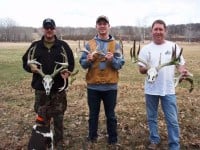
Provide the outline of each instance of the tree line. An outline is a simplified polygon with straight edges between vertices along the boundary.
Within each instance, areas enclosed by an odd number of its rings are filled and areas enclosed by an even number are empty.
[[[40,39],[42,32],[41,28],[26,27],[18,26],[16,22],[11,19],[8,18],[4,19],[0,19],[0,42],[30,42],[34,40]],[[200,42],[200,23],[191,23],[189,24],[169,25],[167,26],[168,30],[167,39],[174,41]],[[138,40],[139,41],[150,40],[151,38],[150,33],[151,27],[133,26],[119,26],[115,27],[111,27],[111,33],[116,39],[120,39],[128,41]],[[83,28],[79,27],[57,27],[56,33],[59,38],[65,40],[88,40],[92,38],[96,33],[96,32],[95,28],[87,27]]]

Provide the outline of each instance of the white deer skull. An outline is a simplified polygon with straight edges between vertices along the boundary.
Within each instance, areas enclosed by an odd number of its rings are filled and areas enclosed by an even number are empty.
[[[150,83],[154,83],[158,75],[158,71],[157,71],[156,67],[150,67],[152,68],[148,69],[147,74],[147,81]]]
[[[53,78],[49,75],[45,75],[43,78],[43,79],[42,83],[46,92],[46,95],[49,95],[50,93],[50,89],[51,91],[52,86],[54,83],[54,82]]]

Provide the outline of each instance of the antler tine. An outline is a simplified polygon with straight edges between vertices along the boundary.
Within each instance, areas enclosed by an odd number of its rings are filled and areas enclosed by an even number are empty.
[[[32,64],[36,64],[41,66],[41,62],[40,64],[37,60],[36,62],[36,59],[33,59],[34,57],[36,46],[33,47],[29,50],[28,55],[27,63],[28,65]]]
[[[87,50],[85,49],[79,51],[82,52],[86,52],[87,54],[91,53]]]
[[[137,61],[136,57],[137,58],[135,50],[136,50],[136,40],[134,40],[132,52],[132,55],[134,59],[134,63],[135,62]]]
[[[42,64],[37,61],[35,60],[37,59],[33,59],[34,57],[36,46],[35,46],[33,47],[29,50],[28,55],[27,64],[29,65],[33,65],[33,64],[41,66],[39,67],[41,68],[37,68],[37,73],[41,75],[43,78],[45,75],[42,70]]]
[[[62,46],[62,51],[64,52],[60,54],[63,56],[63,62],[62,63],[60,62],[55,62],[56,64],[55,68],[54,66],[54,71],[51,75],[52,77],[56,77],[54,76],[57,75],[62,69],[66,69],[68,66],[68,58],[65,50]],[[61,67],[57,69],[56,69],[58,65],[58,64],[62,66]]]
[[[174,64],[177,64],[180,60],[181,54],[182,56],[183,48],[181,48],[180,52],[177,58],[176,51],[176,45],[175,43],[175,48],[173,49],[172,56],[172,62],[173,60]]]
[[[140,49],[140,42],[139,40],[139,45],[137,53],[137,57],[139,55]]]
[[[132,62],[136,63],[137,62],[135,52],[135,47],[136,41],[134,40],[133,42],[133,46],[130,50],[130,54]],[[134,58],[134,62],[133,60]]]
[[[58,88],[59,90],[59,92],[63,91],[66,85],[66,79],[64,79],[64,85],[62,87]]]
[[[172,58],[170,59],[175,60],[176,58],[176,43],[174,49],[172,46]]]
[[[31,60],[33,60],[35,53],[36,46],[33,46],[30,50],[28,54],[28,58]]]
[[[28,55],[27,63],[30,64],[31,60],[33,60],[34,55],[35,51],[35,47],[33,47],[29,50]]]
[[[130,55],[132,61],[133,56],[132,55],[132,50],[133,48],[131,46],[130,51]]]
[[[35,47],[33,47],[29,50],[28,55],[28,63],[31,61],[29,60],[33,60],[34,55],[35,51]]]
[[[183,50],[183,48],[181,48],[180,52],[177,58],[176,59],[178,60],[175,60],[180,62],[180,58],[182,54]]]
[[[130,49],[130,55],[132,61],[132,56],[133,58],[132,53],[132,46]]]
[[[62,64],[63,64],[67,63],[68,65],[67,61],[68,61],[67,55],[63,53],[60,54],[63,56],[63,63],[59,63]]]
[[[68,66],[68,59],[67,54],[63,46],[62,47],[63,53],[60,53],[63,55],[64,59],[64,63],[67,63]]]
[[[130,53],[131,59],[131,61],[133,57],[133,53],[132,50],[133,52],[133,47],[130,48]]]

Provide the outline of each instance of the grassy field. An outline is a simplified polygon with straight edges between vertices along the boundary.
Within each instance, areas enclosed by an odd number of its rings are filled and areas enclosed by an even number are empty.
[[[17,150],[27,149],[27,144],[35,119],[36,115],[33,110],[34,98],[34,91],[30,85],[32,75],[26,72],[22,68],[21,58],[24,53],[30,44],[31,43],[0,43],[0,68],[1,72],[0,77],[0,128],[1,132],[0,137],[0,149]],[[118,129],[120,149],[127,150],[145,150],[148,143],[148,130],[146,120],[145,104],[144,100],[143,87],[144,75],[140,75],[136,66],[130,62],[129,50],[132,44],[133,43],[124,43],[124,51],[126,63],[122,70],[120,70],[120,77],[118,99],[116,110],[118,121]],[[184,50],[183,54],[187,62],[187,67],[194,75],[194,89],[192,93],[188,93],[189,84],[185,82],[181,84],[176,88],[179,111],[179,118],[181,134],[181,150],[194,150],[200,149],[200,67],[200,63],[199,59],[200,55],[200,43],[193,43],[189,44],[185,43],[178,43]],[[68,98],[68,107],[66,112],[64,121],[65,131],[64,136],[65,148],[69,150],[82,150],[86,149],[103,150],[109,149],[106,142],[107,138],[104,113],[103,107],[102,106],[99,121],[99,138],[97,143],[88,148],[84,138],[87,136],[88,118],[88,109],[86,99],[86,85],[84,80],[85,72],[78,63],[78,57],[76,63],[76,68],[80,70],[76,80],[67,92]],[[167,132],[163,114],[159,107],[159,129],[161,137],[161,144],[160,149],[167,149]],[[74,51],[78,46],[78,42],[70,41],[68,43]]]

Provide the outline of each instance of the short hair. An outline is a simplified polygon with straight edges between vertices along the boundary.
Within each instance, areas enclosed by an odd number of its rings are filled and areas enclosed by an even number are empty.
[[[166,24],[163,20],[159,19],[157,20],[155,20],[152,24],[152,28],[153,28],[155,24],[160,24],[164,25],[165,30],[167,28],[166,25]]]

